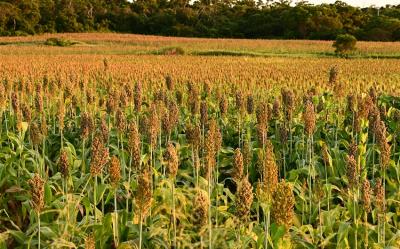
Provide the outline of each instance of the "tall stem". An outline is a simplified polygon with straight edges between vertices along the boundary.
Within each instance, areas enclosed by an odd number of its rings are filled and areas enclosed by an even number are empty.
[[[209,230],[209,249],[212,249],[212,231],[211,214],[211,205],[212,207],[211,198],[211,172],[209,172],[208,187],[209,203],[209,212],[208,216]]]
[[[375,146],[375,133],[373,136],[372,152],[372,168],[373,166],[372,171],[372,180],[374,180],[375,174],[375,150],[374,152]]]
[[[357,238],[358,233],[357,229],[358,230],[357,218],[356,213],[356,191],[354,191],[353,205],[354,215],[355,231],[355,248],[358,248],[358,238]]]
[[[37,214],[38,216],[38,249],[42,248],[41,247],[41,226],[40,217],[40,213],[39,210]]]
[[[176,178],[172,179],[172,206],[173,224],[174,236],[173,245],[174,243],[174,248],[177,248],[176,239],[176,233],[177,235],[176,228],[176,221],[175,204],[175,179]]]
[[[139,233],[139,249],[143,248],[142,247],[142,222],[143,224],[142,217],[142,211],[140,211],[140,218]]]
[[[85,158],[85,139],[83,139],[82,144],[82,175],[85,171],[86,173]]]
[[[130,155],[129,165],[128,180],[128,185],[126,201],[126,212],[128,215],[129,211],[129,200],[130,194],[131,182],[131,178],[132,162],[132,152]]]
[[[366,211],[364,212],[364,216],[365,232],[365,236],[364,240],[365,246],[366,249],[368,248],[368,217],[367,217],[368,215]]]
[[[97,199],[96,193],[97,185],[97,174],[94,178],[94,187],[93,191],[94,199],[94,208],[93,206],[94,214],[94,219],[96,223],[97,221],[96,209]]]
[[[268,247],[269,228],[270,224],[270,208],[268,204],[266,215],[264,214],[265,231],[264,248],[267,249]]]
[[[325,183],[327,191],[327,203],[328,213],[330,210],[330,189],[328,189],[328,171],[326,163],[324,163],[325,169]]]
[[[118,214],[117,209],[118,211],[117,202],[117,188],[115,188],[114,199],[114,207],[115,217],[114,234],[114,242],[116,247],[118,247],[119,242],[118,239]]]

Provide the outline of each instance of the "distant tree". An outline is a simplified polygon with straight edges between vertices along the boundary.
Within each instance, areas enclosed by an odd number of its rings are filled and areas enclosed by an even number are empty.
[[[353,7],[341,1],[330,4],[313,5],[304,0],[299,1],[295,4],[290,0],[0,0],[0,35],[19,35],[49,32],[79,32],[111,30],[117,32],[183,36],[248,38],[277,38],[333,40],[339,34],[347,33],[354,36],[360,40],[372,40],[387,41],[400,40],[400,5],[396,6],[388,5],[379,9],[373,7],[363,8]]]
[[[346,55],[350,52],[356,49],[356,44],[357,40],[353,35],[347,34],[341,34],[340,36],[339,34],[333,44],[333,46],[335,49],[335,53],[339,54],[340,55]]]

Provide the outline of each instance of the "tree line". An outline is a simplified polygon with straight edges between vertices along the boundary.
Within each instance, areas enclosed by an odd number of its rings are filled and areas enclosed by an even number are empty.
[[[175,36],[202,37],[255,38],[314,39],[320,39],[324,40],[333,39],[339,34],[351,34],[360,40],[376,40],[389,41],[400,40],[400,5],[394,6],[361,8],[352,6],[340,1],[330,4],[313,5],[305,1],[294,4],[286,0],[275,1],[267,0],[132,0],[0,0],[0,35],[19,35],[62,32],[80,32],[107,31]]]

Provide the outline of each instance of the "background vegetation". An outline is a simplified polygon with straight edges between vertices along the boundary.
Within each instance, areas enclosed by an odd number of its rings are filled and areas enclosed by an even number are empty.
[[[339,34],[346,33],[354,35],[358,40],[372,40],[389,41],[400,40],[400,6],[388,6],[380,8],[359,8],[350,6],[340,0],[333,4],[312,5],[305,2],[300,2],[293,6],[287,0],[275,1],[233,0],[199,0],[195,1],[183,0],[136,0],[131,2],[124,0],[28,0],[2,0],[0,4],[0,35],[21,35],[51,32],[115,31],[129,33],[154,34],[174,36],[215,37],[260,38],[317,39],[334,39]]]

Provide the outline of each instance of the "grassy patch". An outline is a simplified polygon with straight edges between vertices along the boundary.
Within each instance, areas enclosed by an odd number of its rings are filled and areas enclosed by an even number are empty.
[[[167,48],[163,48],[160,50],[153,52],[153,54],[160,55],[182,55],[186,54],[186,51],[181,47],[165,47]]]
[[[217,50],[212,50],[210,51],[199,51],[191,53],[194,55],[207,56],[255,56],[253,57],[259,56],[263,56],[263,53],[244,51],[235,51]]]
[[[79,42],[69,40],[61,38],[48,38],[45,42],[44,44],[50,46],[54,46],[65,47],[72,46],[79,43]]]

